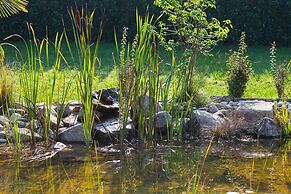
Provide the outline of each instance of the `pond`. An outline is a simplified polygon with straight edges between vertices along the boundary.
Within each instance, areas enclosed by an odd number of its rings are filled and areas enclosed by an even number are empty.
[[[116,148],[100,149],[96,152],[92,151],[88,153],[84,152],[85,148],[80,145],[71,145],[52,159],[40,162],[22,162],[12,159],[8,159],[2,155],[0,159],[0,193],[192,193],[196,188],[203,193],[225,193],[229,192],[248,193],[291,193],[291,168],[289,159],[291,144],[273,140],[264,141],[243,141],[221,142],[212,142],[209,148],[209,142],[191,142],[176,144],[161,143],[154,148],[149,147],[142,150],[126,149],[123,154]]]

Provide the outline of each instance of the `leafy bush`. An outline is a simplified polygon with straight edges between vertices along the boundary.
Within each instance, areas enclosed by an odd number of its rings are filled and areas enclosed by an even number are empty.
[[[272,75],[277,92],[278,98],[283,98],[284,96],[285,87],[287,79],[288,73],[288,65],[284,63],[278,66],[277,64],[276,55],[276,44],[274,41],[270,49],[270,59],[271,69]]]
[[[197,60],[200,54],[208,55],[210,49],[220,41],[226,39],[229,32],[229,26],[231,26],[230,20],[226,20],[222,23],[214,17],[210,18],[209,17],[206,11],[216,8],[215,1],[209,0],[198,1],[188,0],[184,1],[174,0],[155,0],[155,4],[162,9],[162,13],[167,17],[168,22],[160,22],[160,27],[161,31],[160,38],[161,43],[165,45],[167,49],[174,50],[174,52],[176,47],[184,49],[183,61],[180,66],[180,70],[181,92],[184,92],[185,98],[192,95],[194,81],[193,78],[195,75],[195,68]]]
[[[246,54],[247,49],[246,38],[246,34],[243,32],[241,35],[238,51],[234,51],[229,57],[227,61],[228,70],[227,74],[228,78],[227,77],[228,88],[228,92],[230,96],[238,98],[242,97],[246,88],[246,86],[252,72],[252,68],[251,63]]]

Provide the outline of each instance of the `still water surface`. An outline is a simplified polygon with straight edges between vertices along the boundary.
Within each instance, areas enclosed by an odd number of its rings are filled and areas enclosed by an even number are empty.
[[[209,142],[180,144],[173,145],[161,144],[155,148],[148,148],[143,151],[138,151],[131,149],[126,150],[126,155],[122,154],[116,149],[109,149],[110,153],[104,153],[101,149],[97,154],[93,151],[86,153],[83,146],[77,145],[70,147],[50,160],[39,162],[21,162],[1,156],[0,161],[0,193],[123,193],[191,193],[195,187],[194,181],[196,173],[200,176],[199,188],[202,193],[225,193],[229,192],[248,193],[256,192],[261,193],[291,193],[291,164],[289,160],[291,147],[291,143],[283,143],[269,140],[262,142],[235,142],[223,143],[213,142],[205,162],[204,157]]]

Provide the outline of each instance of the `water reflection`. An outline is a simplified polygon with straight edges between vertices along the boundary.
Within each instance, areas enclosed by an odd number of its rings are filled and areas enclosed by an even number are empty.
[[[287,142],[282,143],[258,142],[245,142],[213,143],[208,156],[203,167],[202,162],[209,142],[203,143],[182,144],[174,146],[166,145],[158,145],[155,149],[151,148],[142,150],[134,150],[130,155],[119,152],[102,153],[92,150],[89,152],[84,152],[84,147],[77,145],[66,151],[62,152],[51,159],[40,162],[22,162],[19,160],[8,161],[4,159],[0,159],[0,166],[1,170],[0,179],[0,192],[3,193],[190,193],[194,191],[221,193],[232,191],[244,193],[252,191],[260,193],[290,193],[291,189],[291,172],[289,160],[290,155],[291,143]],[[194,180],[199,177],[199,184]]]

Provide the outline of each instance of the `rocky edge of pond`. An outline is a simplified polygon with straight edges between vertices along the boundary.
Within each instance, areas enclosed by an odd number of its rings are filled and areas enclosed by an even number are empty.
[[[214,137],[224,138],[228,139],[233,138],[240,138],[247,136],[257,138],[280,138],[282,135],[282,130],[276,120],[274,110],[274,103],[272,99],[236,99],[228,97],[213,97],[211,103],[204,107],[197,109],[193,109],[192,114],[188,117],[179,120],[183,133],[183,139],[210,139]],[[118,143],[120,133],[118,89],[103,89],[105,90],[93,92],[93,99],[95,120],[92,132],[92,140],[97,141],[98,145],[104,146]],[[28,121],[25,109],[20,106],[15,109],[9,109],[9,114],[0,116],[0,144],[7,143],[7,139],[14,141],[13,123],[17,122],[19,130],[20,138],[22,143],[30,141],[32,126],[35,130],[34,135],[36,141],[40,141],[44,140],[45,136],[41,121],[42,115],[44,112],[44,103],[37,104],[39,111],[39,120]],[[85,139],[82,126],[83,112],[81,103],[76,101],[71,101],[66,104],[62,117],[58,134],[57,135],[57,140],[64,143],[84,143]],[[164,110],[161,102],[158,106],[158,113],[154,115],[154,127],[157,132],[162,135],[166,135],[169,126],[172,121],[172,117],[170,113]],[[136,126],[130,118],[126,127],[125,139],[129,142],[137,138],[138,131]],[[57,127],[57,117],[59,106],[54,106],[51,117],[51,128],[49,135],[51,139],[56,136],[55,132]],[[147,116],[149,102],[149,97],[145,98],[143,110]],[[280,107],[283,103],[279,101],[278,106]],[[177,127],[179,123],[173,122]],[[291,109],[291,104],[287,104]]]

